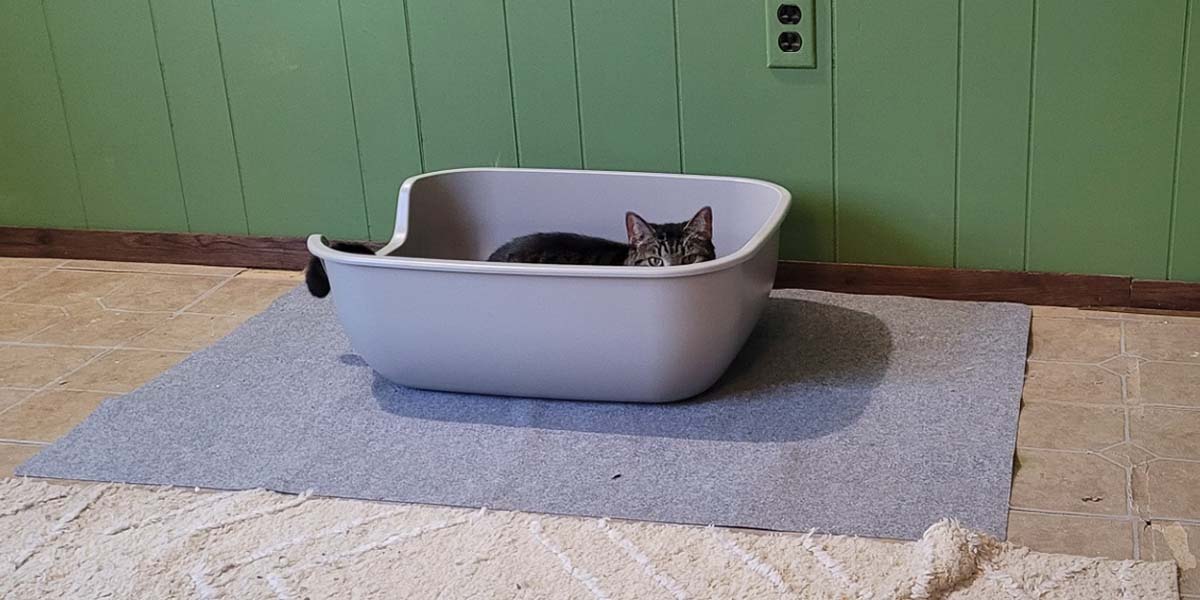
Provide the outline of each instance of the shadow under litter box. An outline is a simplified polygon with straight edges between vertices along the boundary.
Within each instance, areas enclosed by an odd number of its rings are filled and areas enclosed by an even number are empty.
[[[710,390],[692,399],[674,403],[629,405],[618,403],[509,398],[428,391],[413,392],[374,374],[372,389],[380,407],[388,413],[411,418],[512,427],[526,427],[583,432],[703,440],[750,442],[786,442],[820,437],[845,427],[859,417],[888,367],[893,342],[885,324],[869,313],[805,300],[777,298],[769,302],[762,320],[730,368]],[[357,354],[342,355],[342,363],[368,367]],[[838,346],[827,346],[828,340],[842,340]]]

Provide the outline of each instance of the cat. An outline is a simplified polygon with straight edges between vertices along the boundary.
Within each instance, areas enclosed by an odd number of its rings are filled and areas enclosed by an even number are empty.
[[[312,296],[319,298],[323,298],[327,296],[331,289],[327,274],[321,260],[315,256],[311,256],[305,275],[306,285]],[[370,248],[362,244],[341,242],[334,242],[329,246],[335,250],[350,253],[372,255],[376,253]]]
[[[634,212],[628,212],[625,217],[628,242],[622,242],[570,233],[540,233],[519,237],[501,246],[487,259],[492,262],[626,266],[671,266],[706,261],[716,257],[712,242],[712,208],[704,207],[689,222],[658,224],[649,223]]]
[[[674,266],[708,261],[717,258],[712,242],[713,220],[711,208],[706,206],[687,222],[657,224],[650,223],[634,212],[627,212],[625,218],[628,242],[620,242],[603,238],[563,232],[537,233],[516,238],[502,245],[488,257],[488,262],[497,262],[609,266]],[[330,284],[322,263],[317,257],[311,257],[306,274],[306,285],[313,296],[323,298],[330,292]],[[334,242],[331,247],[336,250],[359,254],[374,254],[371,249],[361,244]]]

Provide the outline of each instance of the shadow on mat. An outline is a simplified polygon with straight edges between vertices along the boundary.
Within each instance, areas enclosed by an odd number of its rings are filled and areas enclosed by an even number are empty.
[[[868,313],[801,300],[774,298],[747,344],[718,383],[708,391],[692,399],[668,404],[634,404],[509,398],[413,390],[393,384],[376,374],[372,390],[382,409],[391,414],[420,419],[513,427],[717,441],[784,442],[820,437],[845,428],[859,417],[887,370],[892,347],[891,336],[883,322]],[[343,363],[362,363],[356,355],[343,355]]]

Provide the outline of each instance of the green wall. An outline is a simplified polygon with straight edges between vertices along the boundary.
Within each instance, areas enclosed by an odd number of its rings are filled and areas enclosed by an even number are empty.
[[[897,264],[1087,272],[1200,281],[1200,67],[1188,61],[1198,33],[1190,0],[817,0],[818,70],[765,69],[763,3],[752,0],[0,0],[0,225],[293,235],[320,231],[334,237],[386,239],[390,230],[396,188],[405,177],[426,170],[475,165],[593,168],[743,175],[771,179],[791,189],[797,202],[785,229],[785,257]]]

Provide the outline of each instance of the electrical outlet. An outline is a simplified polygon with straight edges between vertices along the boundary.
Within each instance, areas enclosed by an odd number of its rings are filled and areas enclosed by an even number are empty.
[[[816,25],[815,0],[765,0],[767,49],[768,55],[768,68],[816,68]]]

